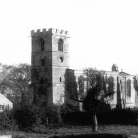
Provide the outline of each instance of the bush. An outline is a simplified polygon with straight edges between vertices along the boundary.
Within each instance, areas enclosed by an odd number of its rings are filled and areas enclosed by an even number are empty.
[[[13,110],[5,110],[5,111],[0,113],[0,129],[2,130],[6,130],[4,129],[9,130],[18,130],[18,126],[15,119],[14,118],[13,114]]]
[[[14,110],[14,117],[17,122],[19,129],[29,129],[31,130],[35,128],[35,129],[39,129],[39,127],[42,128],[45,126],[47,126],[53,124],[60,124],[62,121],[60,113],[60,108],[59,108],[56,106],[44,104],[40,106],[37,106],[31,105],[18,108]]]
[[[25,106],[19,106],[13,109],[14,110],[7,111],[9,110],[0,113],[0,129],[6,129],[13,130],[17,129],[24,130],[39,130],[43,128],[43,130],[46,126],[53,125],[55,126],[60,125],[62,124],[61,111],[61,107],[53,105],[44,104],[40,106],[31,105]]]
[[[64,118],[64,123],[70,125],[91,125],[92,123],[92,117],[90,113],[88,112],[81,112],[77,111],[79,112],[67,112]]]
[[[119,109],[121,110],[117,109],[115,109],[109,112],[103,112],[98,115],[98,119],[100,124],[114,124],[129,125],[138,125],[138,110],[132,109]]]
[[[31,128],[35,125],[33,124],[36,124],[38,117],[37,112],[37,108],[34,106],[23,106],[25,107],[18,108],[14,110],[14,117],[17,122],[19,129],[22,129],[20,130],[25,129],[33,129]]]
[[[46,105],[41,106],[41,108],[39,108],[39,115],[41,118],[43,124],[46,125],[54,124],[58,124],[62,123],[61,112],[61,110],[59,106],[54,105],[50,105],[46,104]]]
[[[128,125],[138,125],[138,109],[123,109],[119,110],[117,109],[113,109],[115,110],[111,110],[98,112],[97,116],[98,124],[105,125],[113,124]],[[64,121],[65,124],[76,125],[92,125],[92,117],[90,113],[88,112],[69,112],[65,114]]]

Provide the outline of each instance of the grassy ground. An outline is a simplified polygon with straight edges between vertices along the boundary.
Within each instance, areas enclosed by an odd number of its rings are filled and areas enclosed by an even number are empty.
[[[97,133],[100,134],[118,134],[133,135],[137,135],[138,138],[138,126],[130,126],[114,125],[109,125],[105,126],[99,126],[98,131],[99,132],[92,132],[92,128],[89,126],[69,126],[57,128],[48,128],[42,131],[34,132],[35,133],[29,132],[30,133],[18,131],[13,132],[15,131],[1,131],[0,134],[1,135],[5,134],[10,135],[14,136],[12,137],[14,138],[15,136],[25,138],[40,138],[56,136],[65,135],[63,136],[68,135],[76,135],[93,134]]]

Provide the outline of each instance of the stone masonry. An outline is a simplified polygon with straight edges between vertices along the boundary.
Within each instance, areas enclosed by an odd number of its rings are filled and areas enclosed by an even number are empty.
[[[41,30],[39,29],[36,31],[32,30],[31,32],[32,42],[32,47],[31,68],[32,66],[31,72],[31,76],[32,84],[44,86],[48,87],[47,88],[46,92],[45,90],[46,98],[47,102],[55,104],[60,104],[65,103],[69,104],[73,106],[79,107],[79,110],[82,110],[82,106],[77,102],[73,100],[71,100],[70,95],[72,95],[79,99],[79,88],[78,82],[79,76],[83,74],[83,71],[78,71],[70,69],[69,68],[69,42],[68,44],[69,33],[66,31],[51,28],[51,29],[46,30],[46,29]],[[138,98],[138,97],[135,90],[133,85],[134,81],[134,76],[121,71],[120,73],[118,70],[118,66],[114,63],[111,71],[105,71],[105,75],[108,77],[112,76],[114,78],[115,88],[115,92],[110,103],[110,104],[112,108],[116,108],[118,106],[125,108],[138,106],[138,102],[136,102]],[[87,83],[84,89],[84,92],[86,92],[87,87]],[[70,85],[67,84],[72,84]]]
[[[52,29],[45,30],[47,29],[43,29],[42,31],[38,29],[36,32],[33,30],[31,31],[32,43],[32,56],[31,61],[32,71],[31,75],[32,83],[44,85],[49,84],[48,89],[46,92],[47,101],[51,103],[57,104],[58,103],[63,103],[64,101],[64,93],[65,89],[64,85],[66,70],[69,66],[68,59],[69,61],[68,44],[69,32],[61,30],[50,28]]]

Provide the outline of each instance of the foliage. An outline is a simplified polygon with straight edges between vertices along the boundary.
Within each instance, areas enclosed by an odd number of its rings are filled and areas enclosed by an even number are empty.
[[[79,85],[79,89],[80,91],[78,92],[79,96],[78,95],[79,99],[77,99],[70,97],[74,100],[79,101],[77,102],[82,102],[83,104],[84,109],[90,112],[91,112],[93,119],[93,126],[94,126],[93,130],[96,131],[97,131],[97,119],[96,115],[99,109],[100,110],[106,108],[110,109],[108,102],[110,102],[112,100],[114,92],[114,79],[111,75],[110,77],[105,76],[105,72],[103,71],[99,71],[95,69],[91,68],[87,68],[89,69],[85,69],[84,72],[83,76],[80,76],[79,79],[78,83]]]
[[[138,125],[138,108],[134,108],[130,109],[115,109],[108,111],[110,110],[106,111],[101,111],[97,113],[97,117],[99,125],[116,125],[114,124],[123,125]],[[64,119],[64,123],[67,125],[73,125],[77,126],[75,125],[91,126],[92,119],[91,117],[91,113],[89,112],[81,112],[77,111],[79,112],[70,112],[66,113]]]
[[[12,86],[13,92],[14,90],[14,97],[15,95],[16,99],[20,99],[20,101],[18,101],[22,104],[25,104],[25,102],[31,100],[27,98],[30,98],[30,91],[29,86],[31,81],[30,78],[31,80],[30,74],[31,76],[30,70],[30,66],[26,64],[20,64],[20,65],[12,67],[12,69],[9,73],[7,77],[9,80],[9,82]]]
[[[81,91],[81,93],[79,93],[80,96],[83,101],[85,108],[91,110],[95,110],[96,112],[101,105],[103,109],[103,103],[107,103],[111,100],[112,100],[114,92],[114,78],[112,76],[108,77],[102,72],[92,68],[89,68],[84,70],[84,77],[81,77],[81,81],[82,81],[87,85],[86,92],[85,94],[84,91]],[[82,86],[82,83],[81,84]]]
[[[12,111],[6,110],[5,111],[0,113],[0,129],[2,130],[6,130],[4,129],[9,130],[18,130],[18,126],[15,119],[14,118],[13,111],[11,110]]]
[[[22,129],[20,130],[25,129],[31,129],[36,122],[37,120],[37,108],[33,106],[24,106],[23,108],[23,106],[20,108],[16,108],[14,112],[14,117],[17,122],[17,123],[19,127],[19,129]]]
[[[33,104],[36,104],[37,105],[42,103],[40,102],[47,101],[47,91],[48,89],[51,85],[51,83],[47,81],[49,80],[46,78],[40,78],[40,76],[41,76],[37,70],[38,69],[32,69],[31,71],[32,77],[33,75],[32,81],[30,87],[33,92]]]
[[[34,131],[39,129],[43,127],[44,128],[49,126],[50,125],[61,125],[62,122],[59,110],[58,110],[59,108],[55,106],[50,105],[45,107],[43,106],[41,107],[33,105],[28,105],[30,106],[21,106],[12,110],[8,111],[1,112],[0,115],[0,130],[19,130],[34,130]]]
[[[40,127],[47,126],[51,125],[56,124],[56,125],[61,123],[62,122],[59,110],[59,107],[45,103],[44,105],[44,102],[41,106],[39,105],[40,106],[33,105],[27,106],[23,106],[15,109],[14,113],[14,117],[17,122],[18,125],[20,130],[25,129],[30,129],[28,130],[38,129]]]
[[[2,72],[1,73],[2,79],[0,85],[1,93],[2,93],[9,96],[7,97],[15,104],[21,104],[21,105],[30,103],[31,101],[32,95],[32,91],[30,87],[29,87],[31,82],[31,78],[30,65],[26,64],[20,64],[16,66],[6,66],[6,65],[2,68]]]
[[[126,109],[116,109],[112,110],[109,112],[107,112],[105,111],[98,114],[99,122],[100,124],[104,125],[111,124],[109,125],[113,124],[128,125],[138,125],[138,109],[134,108],[130,109],[130,108]]]
[[[61,123],[62,119],[61,121],[60,111],[60,107],[52,104],[50,104],[45,103],[41,105],[39,109],[39,115],[41,118],[42,122],[44,125],[55,124]]]
[[[9,86],[7,76],[12,67],[13,66],[11,66],[0,64],[1,71],[0,74],[0,93],[5,94],[6,93],[7,85],[8,84]]]
[[[19,64],[21,65],[13,66],[3,66],[3,70],[1,76],[3,76],[0,86],[1,92],[5,93],[7,89],[11,90],[11,93],[6,93],[7,97],[14,103],[14,109],[10,111],[9,111],[11,118],[12,118],[10,123],[6,122],[8,124],[13,124],[13,125],[17,123],[19,129],[29,129],[38,128],[45,125],[46,126],[50,124],[58,124],[62,122],[61,113],[61,108],[57,106],[51,105],[46,103],[46,93],[48,85],[38,85],[39,82],[30,85],[31,81],[31,69],[29,65],[25,64]],[[0,116],[4,118],[2,123],[2,120],[1,123],[1,128],[8,128],[8,126],[5,127],[5,121],[8,120],[8,113],[3,112]],[[39,79],[36,80],[39,81]]]

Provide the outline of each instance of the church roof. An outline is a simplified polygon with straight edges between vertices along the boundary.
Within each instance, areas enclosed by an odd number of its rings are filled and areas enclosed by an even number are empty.
[[[121,71],[120,73],[119,71],[119,75],[128,76],[134,76],[132,75],[131,75],[125,72]]]

